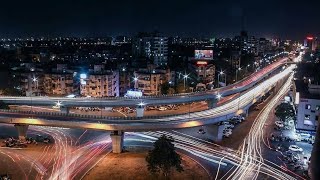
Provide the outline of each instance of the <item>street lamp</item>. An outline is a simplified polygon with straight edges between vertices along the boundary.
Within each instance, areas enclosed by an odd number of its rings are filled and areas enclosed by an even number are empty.
[[[38,78],[34,77],[32,79],[32,83],[34,84],[34,88],[37,93],[38,87]],[[31,96],[32,96],[34,92],[32,88]]]
[[[236,83],[238,79],[238,71],[242,70],[240,66],[236,71]]]
[[[146,105],[145,103],[141,101],[141,102],[137,104],[138,106],[143,107]]]
[[[248,73],[248,69],[250,66],[250,65],[249,63],[246,67],[246,73]]]
[[[136,77],[133,78],[135,83],[134,86],[134,88],[137,89],[138,87],[137,86],[138,78]]]
[[[59,107],[63,104],[59,101],[57,103],[56,101],[56,106]]]
[[[183,75],[184,83],[184,89],[186,92],[186,80],[187,80],[189,75],[188,74],[184,74],[186,75]]]
[[[218,75],[218,87],[220,87],[220,83],[219,85],[220,79],[220,75],[225,75],[225,87],[226,85],[226,73],[225,73],[222,71],[220,71]]]
[[[216,97],[219,101],[222,97],[222,96],[219,92],[216,96]]]

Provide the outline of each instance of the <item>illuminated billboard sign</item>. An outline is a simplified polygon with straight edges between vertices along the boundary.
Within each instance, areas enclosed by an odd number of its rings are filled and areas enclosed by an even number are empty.
[[[201,59],[212,60],[213,58],[213,50],[195,50],[195,59]]]
[[[197,61],[197,65],[207,65],[208,63],[209,62],[203,61]]]
[[[314,38],[310,36],[309,37],[308,35],[307,40],[313,40]]]

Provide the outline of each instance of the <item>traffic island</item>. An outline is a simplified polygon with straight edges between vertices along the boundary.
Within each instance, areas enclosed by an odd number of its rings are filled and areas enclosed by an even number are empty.
[[[150,179],[166,179],[161,175],[157,176],[151,175],[147,168],[147,163],[145,159],[147,155],[148,151],[146,150],[140,150],[142,151],[130,152],[125,152],[121,154],[115,154],[111,153],[106,156],[90,171],[87,174],[84,178],[84,180],[87,180],[122,179],[149,180]],[[184,171],[180,173],[175,171],[172,172],[170,179],[192,179],[205,180],[210,179],[210,177],[204,168],[196,162],[190,158],[186,156],[181,154],[182,160],[182,164]]]

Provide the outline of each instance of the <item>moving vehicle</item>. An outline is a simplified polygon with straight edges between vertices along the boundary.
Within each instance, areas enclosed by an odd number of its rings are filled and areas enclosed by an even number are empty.
[[[303,152],[303,149],[300,147],[296,145],[290,145],[289,148],[289,150],[296,152]]]
[[[157,110],[162,111],[164,111],[168,109],[164,107],[161,107]]]

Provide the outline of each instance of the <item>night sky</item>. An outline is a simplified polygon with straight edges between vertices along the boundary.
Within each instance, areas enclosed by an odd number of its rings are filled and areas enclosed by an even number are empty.
[[[197,36],[208,36],[212,37],[233,36],[241,31],[241,18],[243,13],[245,18],[245,28],[253,35],[268,37],[276,37],[296,39],[301,39],[308,34],[319,35],[320,25],[320,0],[309,1],[307,0],[300,1],[288,0],[249,0],[245,1],[215,0],[113,0],[21,0],[8,0],[6,1],[1,1],[0,12],[0,36],[5,37],[48,36],[84,36],[131,35],[139,31],[150,31],[157,30],[168,35]]]

